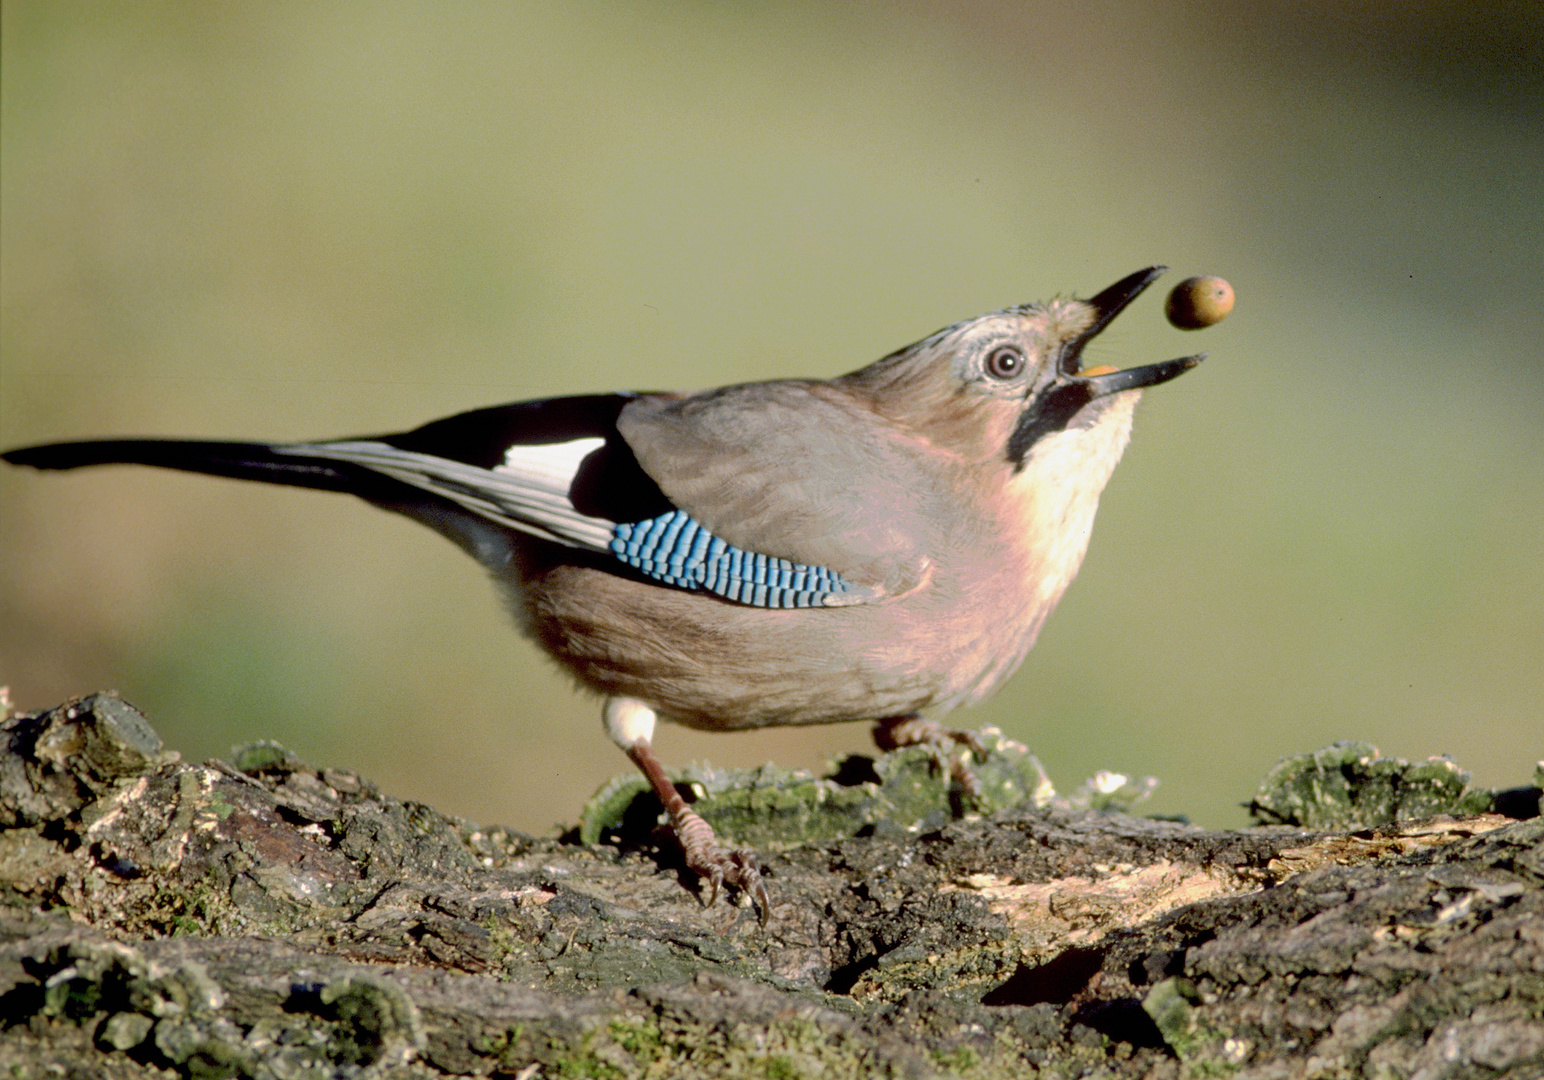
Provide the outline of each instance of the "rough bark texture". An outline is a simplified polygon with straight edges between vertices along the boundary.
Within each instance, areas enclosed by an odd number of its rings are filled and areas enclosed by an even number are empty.
[[[1107,1077],[1539,1077],[1544,1074],[1544,824],[1491,814],[1328,833],[1283,826],[1224,832],[1089,810],[1018,808],[911,832],[868,826],[863,835],[762,852],[774,901],[768,925],[732,902],[704,909],[668,841],[594,846],[485,829],[385,796],[352,772],[308,767],[275,748],[242,754],[238,765],[181,763],[127,704],[102,695],[43,714],[7,717],[0,739],[0,1070],[15,1076],[584,1077],[1102,1076]]]

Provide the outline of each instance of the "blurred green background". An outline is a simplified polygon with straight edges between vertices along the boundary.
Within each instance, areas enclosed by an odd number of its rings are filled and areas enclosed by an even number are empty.
[[[1100,338],[1089,362],[1129,365],[1207,349],[1210,362],[1143,401],[1132,446],[1108,490],[1085,569],[1013,683],[988,706],[956,716],[1027,741],[1066,788],[1100,767],[1160,776],[1154,808],[1225,826],[1276,758],[1354,736],[1405,758],[1450,752],[1487,785],[1521,784],[1544,744],[1544,11],[1538,4],[1375,3],[689,4],[6,3],[0,33],[0,444],[132,434],[288,439],[396,431],[458,410],[528,397],[843,373],[953,321],[1011,303],[1097,289],[1150,262],[1230,278],[1240,301],[1226,324],[1188,335],[1163,323],[1161,284]],[[534,832],[568,820],[602,780],[629,767],[602,735],[596,706],[514,634],[476,566],[427,530],[338,496],[122,467],[56,476],[0,468],[0,680],[24,708],[116,687],[187,757],[223,756],[234,742],[275,737],[308,759],[357,768],[397,795]],[[863,725],[724,736],[661,730],[666,761],[806,765],[869,746]]]

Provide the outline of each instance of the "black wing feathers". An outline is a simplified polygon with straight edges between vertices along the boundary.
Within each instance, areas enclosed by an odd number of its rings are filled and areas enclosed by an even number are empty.
[[[646,520],[676,509],[639,465],[633,453],[616,431],[616,417],[637,395],[621,393],[577,396],[515,403],[475,410],[432,422],[407,433],[376,438],[398,449],[436,456],[491,470],[503,464],[510,446],[566,442],[574,439],[600,437],[606,444],[588,456],[576,474],[569,495],[575,509],[584,515],[622,522]]]
[[[576,396],[514,403],[474,410],[437,420],[405,433],[366,437],[406,451],[436,456],[489,470],[503,463],[509,446],[557,443],[588,437],[609,437],[614,435],[617,415],[635,395],[622,394]]]

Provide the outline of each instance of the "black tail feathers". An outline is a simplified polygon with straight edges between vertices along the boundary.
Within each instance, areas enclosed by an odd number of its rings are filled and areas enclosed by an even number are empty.
[[[157,439],[130,439],[56,443],[13,449],[0,455],[8,463],[47,470],[64,470],[104,464],[138,464],[286,485],[351,493],[368,498],[384,494],[383,488],[395,489],[397,485],[374,473],[349,464],[287,454],[273,445],[258,443]]]

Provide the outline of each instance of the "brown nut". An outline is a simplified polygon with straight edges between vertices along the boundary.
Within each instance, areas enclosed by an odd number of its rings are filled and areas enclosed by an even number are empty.
[[[1235,299],[1233,289],[1225,279],[1213,276],[1194,276],[1179,282],[1169,294],[1165,304],[1165,313],[1170,323],[1178,329],[1195,330],[1216,324],[1226,317],[1232,309]]]

